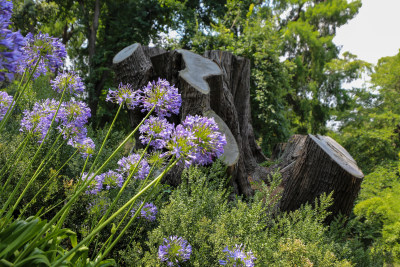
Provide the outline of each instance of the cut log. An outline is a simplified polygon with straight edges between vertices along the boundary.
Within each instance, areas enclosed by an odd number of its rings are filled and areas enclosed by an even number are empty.
[[[356,198],[358,194],[362,180],[364,176],[362,172],[358,167],[355,161],[345,149],[329,136],[311,135],[306,136],[298,135],[293,136],[285,146],[280,161],[277,165],[271,167],[269,171],[275,170],[279,168],[283,176],[283,184],[284,190],[279,205],[281,211],[290,211],[298,209],[303,204],[308,203],[313,204],[316,198],[323,193],[330,194],[333,190],[333,198],[334,202],[330,209],[332,215],[328,217],[328,221],[338,214],[350,215]]]
[[[120,51],[114,59],[114,70],[116,74],[116,82],[133,83],[134,88],[140,88],[150,81],[155,80],[160,77],[166,79],[177,87],[182,97],[182,105],[179,115],[171,118],[175,124],[179,123],[188,115],[200,115],[214,117],[222,132],[226,135],[228,142],[222,160],[228,165],[229,173],[232,177],[230,181],[235,193],[249,196],[253,194],[248,178],[255,180],[267,179],[267,171],[256,163],[266,159],[255,142],[250,117],[250,60],[237,57],[228,52],[212,51],[206,53],[206,57],[184,50],[165,51],[161,49],[144,47],[139,44],[134,44]],[[167,179],[169,183],[177,185],[180,181],[180,175],[181,169],[175,167]],[[144,115],[131,111],[131,127],[135,127]]]

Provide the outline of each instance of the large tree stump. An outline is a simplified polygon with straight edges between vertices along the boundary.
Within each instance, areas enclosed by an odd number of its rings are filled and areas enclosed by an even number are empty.
[[[334,140],[330,137],[310,134],[309,136],[295,135],[284,145],[279,146],[284,149],[279,158],[280,162],[268,170],[271,171],[279,169],[282,174],[283,181],[282,183],[283,191],[279,206],[282,211],[291,211],[299,208],[302,204],[307,203],[313,204],[316,198],[323,193],[333,193],[334,202],[330,209],[333,215],[328,218],[328,221],[338,214],[348,215],[351,213],[354,203],[359,191],[362,180],[364,176],[362,172],[358,167],[355,161],[347,151]]]
[[[179,123],[188,115],[200,115],[214,117],[220,129],[226,135],[228,144],[225,148],[225,152],[222,158],[227,165],[235,193],[249,196],[253,194],[248,178],[255,180],[267,180],[267,171],[258,165],[256,161],[262,161],[266,159],[261,150],[256,144],[250,118],[250,60],[235,56],[228,52],[212,51],[206,53],[206,57],[184,50],[167,51],[157,48],[143,47],[139,44],[134,44],[124,49],[115,56],[113,61],[117,82],[131,83],[134,88],[141,88],[149,82],[160,77],[166,79],[177,87],[182,96],[182,104],[179,115],[172,118],[173,122]],[[180,180],[180,169],[175,167],[168,179],[170,183],[177,184]],[[144,115],[137,112],[130,112],[131,127],[135,127]]]

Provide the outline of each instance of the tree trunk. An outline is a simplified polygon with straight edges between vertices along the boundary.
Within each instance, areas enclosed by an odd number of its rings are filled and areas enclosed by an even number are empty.
[[[282,211],[291,211],[297,209],[303,204],[308,203],[313,204],[316,198],[323,193],[330,194],[333,190],[333,196],[334,202],[330,209],[333,214],[327,218],[328,222],[337,214],[350,215],[356,198],[358,194],[362,180],[364,176],[362,172],[358,167],[355,161],[346,150],[330,137],[317,135],[315,136],[310,134],[307,136],[299,135],[295,135],[290,139],[286,145],[281,145],[283,152],[279,158],[280,162],[269,169],[270,172],[279,169],[282,174],[282,186],[284,187],[282,197],[280,201],[279,206]]]
[[[265,169],[258,166],[257,162],[266,159],[257,145],[255,141],[250,119],[250,63],[248,59],[237,57],[228,52],[214,51],[207,52],[204,57],[186,50],[165,51],[158,48],[143,47],[139,44],[134,44],[120,51],[114,58],[113,62],[117,82],[131,83],[134,88],[141,88],[150,81],[155,80],[159,77],[166,79],[177,87],[182,97],[182,104],[179,115],[171,118],[174,123],[179,123],[188,115],[202,115],[214,118],[220,129],[227,137],[227,145],[222,159],[227,165],[235,193],[249,196],[253,194],[248,178],[255,180],[266,179],[267,173]],[[180,182],[180,169],[176,168],[167,180],[174,185]],[[144,116],[138,112],[130,113],[131,121],[131,127],[135,127]]]

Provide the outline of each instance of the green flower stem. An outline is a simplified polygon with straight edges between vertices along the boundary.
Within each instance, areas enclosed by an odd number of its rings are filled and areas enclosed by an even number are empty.
[[[139,128],[155,109],[155,105],[142,120],[135,128],[120,144],[108,158],[96,171],[91,178],[86,181],[82,186],[85,190],[90,183],[102,170],[109,162],[123,147],[137,131]],[[106,137],[103,142],[102,146],[98,153],[96,157],[97,160],[97,158],[105,144],[112,126],[113,125],[118,114],[118,111],[117,113]],[[88,172],[88,177],[95,164],[95,162],[94,161],[91,167]],[[62,218],[58,223],[58,224],[62,224],[64,220]],[[77,194],[80,194],[82,191],[82,189],[80,189]],[[69,210],[70,209],[66,210],[66,211],[68,215]],[[66,216],[67,215],[63,216],[65,218]],[[122,105],[121,105],[119,109],[120,109]]]
[[[102,223],[109,215],[111,213],[117,202],[120,198],[126,187],[130,181],[133,176],[136,172],[139,167],[139,165],[148,149],[150,145],[152,138],[151,138],[149,143],[148,143],[146,147],[142,153],[140,158],[136,164],[134,168],[130,173],[128,177],[125,181],[123,185],[116,196],[111,204],[108,208],[106,212],[101,218],[97,225]],[[89,246],[91,243],[93,241],[94,237],[88,242],[87,246]]]
[[[116,228],[118,231],[118,229],[121,225],[125,219],[128,214],[129,214],[132,209],[134,205],[134,203],[132,203],[132,204],[128,209],[124,216],[117,226]],[[152,173],[152,170],[153,172],[155,166],[152,166],[151,170],[150,170],[149,174],[141,185],[141,188],[140,186],[139,190],[140,192],[148,180]]]
[[[140,158],[136,164],[134,169],[130,173],[128,177],[125,181],[123,185],[119,191],[117,195],[114,199],[112,203],[100,220],[98,223],[99,224],[100,224],[107,218],[121,196],[128,184],[139,167],[139,165],[147,151],[150,145],[150,141],[142,153]]]
[[[60,172],[67,164],[78,152],[80,150],[76,150],[73,155],[71,155],[69,159],[58,169],[56,173],[54,173],[40,189],[31,200],[28,204],[26,204],[24,208],[21,212],[18,218],[20,218],[24,213],[30,206],[36,198],[48,184],[54,180]]]
[[[49,136],[49,133],[53,124],[55,120],[62,103],[62,101],[66,91],[66,86],[65,86],[58,106],[56,111],[53,117],[48,131],[47,131],[45,136],[35,154],[26,168],[20,179],[20,181],[24,180],[25,176],[32,165],[34,161],[39,154],[39,153],[45,142],[47,137]],[[9,197],[8,201],[4,204],[3,208],[0,212],[0,217],[6,209],[10,203],[10,202],[16,193],[20,186],[16,186],[12,194],[13,195]],[[20,200],[27,190],[32,183],[28,181],[28,183],[24,190],[19,199]],[[7,222],[12,213],[14,208],[8,211],[6,218],[7,219],[3,221],[6,223]],[[50,153],[51,149],[47,152],[46,158],[49,153]],[[61,134],[60,134],[56,141],[57,141]],[[15,207],[19,203],[16,203]],[[53,145],[54,146],[55,142]]]
[[[8,108],[6,113],[3,119],[0,123],[0,132],[2,131],[11,114],[13,110],[17,104],[19,100],[24,93],[27,87],[27,86],[31,80],[34,73],[35,73],[39,63],[41,56],[40,54],[39,58],[32,71],[29,75],[28,79],[24,86],[22,90],[18,95],[18,96],[14,102],[14,99]],[[20,87],[23,79],[21,79],[21,81],[18,87],[18,90]],[[25,70],[23,77],[21,78],[24,78],[26,71]]]
[[[95,166],[100,155],[102,151],[105,146],[106,141],[107,141],[113,127],[121,110],[123,106],[123,103],[121,103],[113,120],[111,124],[103,141],[98,153],[97,153],[95,158],[94,161],[89,169],[88,174],[90,174],[90,173]],[[69,212],[69,209],[64,212],[57,224],[57,227],[63,224],[64,221]],[[88,157],[87,159],[82,170],[78,183],[82,180],[83,174],[87,164],[88,160]],[[94,176],[93,174],[93,178],[97,175],[99,171],[98,170]],[[77,186],[75,189],[74,193],[76,193],[76,189],[78,188],[78,184]],[[92,180],[91,178],[90,181]],[[84,185],[86,184],[85,182]]]
[[[119,215],[128,207],[133,203],[150,188],[154,185],[158,183],[169,170],[175,165],[177,161],[176,161],[167,168],[155,179],[139,192],[127,202],[117,211],[114,213],[105,221],[97,227],[87,236],[78,244],[63,256],[50,266],[57,266],[64,260],[70,256],[82,246],[87,244],[90,239],[97,234],[106,226],[111,222]],[[24,256],[24,252],[29,250],[27,249],[17,258],[17,262]],[[41,232],[37,235],[40,236]],[[40,237],[36,237],[36,239],[38,238]]]
[[[127,210],[124,216],[119,223],[115,229],[116,232],[125,220],[128,215],[132,209],[135,203],[133,202],[129,208]],[[139,190],[140,192],[148,180],[152,173],[156,165],[153,165],[149,173],[146,178],[141,185],[141,186]],[[99,252],[98,255],[100,255],[101,251],[105,248],[112,239],[114,236],[114,234],[111,234],[109,238],[107,240],[102,246],[102,247]],[[143,205],[140,205],[142,206],[138,209],[140,210]],[[145,199],[143,203],[146,201]],[[147,200],[147,195],[146,198]],[[151,193],[150,194],[151,196]]]
[[[49,212],[55,208],[62,204],[67,200],[64,199],[60,201],[59,202],[48,209],[43,213],[39,215],[38,213],[36,216],[41,217],[42,217]]]
[[[142,120],[136,127],[121,143],[109,157],[99,168],[96,172],[96,175],[99,174],[99,173],[109,162],[123,147],[137,131],[139,128],[155,109],[155,105],[147,114]]]
[[[28,167],[26,167],[21,177],[18,181],[18,182],[13,191],[4,205],[2,210],[0,210],[0,216],[2,215],[10,203],[13,199],[19,188],[24,180],[25,177],[28,171],[32,165],[34,160],[35,160],[38,155],[38,151],[39,151],[44,142],[42,142],[42,143],[39,147],[34,156],[31,160],[28,165]],[[13,211],[13,209],[10,209],[7,213],[6,219],[2,222],[4,226],[7,222]],[[28,181],[28,185],[25,187],[24,192],[26,192],[26,188],[28,187],[29,183]],[[52,151],[50,150],[49,150],[45,158],[50,154],[48,153]],[[56,142],[55,143],[54,141],[52,148],[53,148]],[[17,168],[14,168],[14,172],[16,169]],[[56,141],[59,139],[57,137],[57,139]],[[61,135],[60,133],[59,138]],[[43,159],[42,164],[44,161]],[[32,178],[34,177],[33,175]]]
[[[82,180],[82,178],[84,174],[84,172],[86,168],[87,164],[89,160],[89,155],[87,155],[86,158],[84,165],[82,169],[81,173],[77,182],[76,189],[75,187],[74,193],[75,193],[80,184]]]
[[[45,227],[39,232],[26,249],[25,249],[20,253],[15,262],[16,263],[25,257],[27,253],[29,253],[36,247],[37,243],[44,233],[49,230],[61,215],[76,201],[79,196],[87,187],[90,183],[100,172],[108,163],[123,147],[137,131],[143,123],[150,115],[155,108],[154,106],[136,127],[125,139],[116,149],[103,164],[94,174],[92,178],[85,181],[79,189],[63,207],[60,211],[57,212]],[[84,239],[86,240],[90,239],[93,235],[89,234],[90,238]],[[147,187],[142,190],[143,192]],[[109,223],[109,220],[105,221]]]
[[[97,154],[92,165],[88,172],[89,174],[95,166],[100,155],[110,134],[113,127],[120,112],[122,108],[123,104],[123,102],[119,107],[115,116],[112,122],[104,139],[98,153]],[[82,173],[83,175],[84,170],[83,168]],[[86,163],[85,166],[86,168]]]
[[[134,216],[132,217],[124,228],[110,246],[108,246],[103,255],[102,255],[98,258],[96,258],[96,262],[101,262],[102,260],[111,250],[117,243],[124,234],[129,227],[137,216],[141,209],[141,208],[136,211]],[[154,186],[150,194],[146,196],[148,197],[151,195],[158,184],[164,176],[172,167],[176,165],[177,161],[178,160],[176,160],[161,174],[151,183],[149,184],[152,184],[155,180]],[[141,207],[143,206],[144,202],[143,203]]]
[[[28,71],[27,70],[29,69],[25,69],[25,70],[18,85],[17,90],[18,91],[21,86]]]
[[[9,169],[9,168],[17,163],[14,159],[13,164],[9,165],[9,164],[14,158],[18,153],[23,153],[27,142],[29,141],[27,140],[31,137],[30,134],[27,134],[23,141],[21,142],[17,148],[7,160],[3,167],[0,171],[0,177],[2,177]],[[19,151],[22,147],[23,146],[22,152]]]
[[[9,165],[8,167],[1,176],[2,177],[11,167],[14,167],[12,172],[8,177],[1,189],[1,194],[6,188],[6,187],[11,180],[14,174],[14,172],[18,169],[13,166],[15,166],[17,165],[21,158],[24,153],[27,143],[28,145],[29,140],[28,138],[29,134],[28,134],[24,141],[20,144],[24,144],[22,149],[17,159],[15,160],[14,160],[13,164]],[[7,162],[3,168],[7,167]],[[3,170],[1,171],[3,172]]]
[[[18,198],[14,205],[11,209],[10,211],[14,211],[19,203],[20,202],[27,191],[40,174],[44,169],[44,168],[56,154],[58,150],[62,147],[65,142],[65,140],[54,152],[53,151],[55,145],[58,141],[62,134],[60,133],[56,139],[52,146],[49,150],[39,166]],[[53,152],[52,154],[49,153]]]

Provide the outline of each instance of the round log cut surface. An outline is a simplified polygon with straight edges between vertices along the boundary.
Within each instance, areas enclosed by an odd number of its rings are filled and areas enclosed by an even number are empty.
[[[362,172],[358,167],[355,161],[346,150],[330,137],[310,134],[307,136],[298,135],[293,137],[289,141],[281,158],[282,161],[280,166],[287,169],[281,172],[285,174],[283,183],[284,189],[280,203],[280,209],[284,211],[291,211],[299,208],[302,204],[307,203],[314,204],[316,198],[323,193],[330,194],[333,190],[333,204],[330,209],[332,215],[328,217],[328,221],[338,214],[348,215],[350,214],[359,191],[362,180],[364,176]]]
[[[253,180],[266,180],[268,174],[266,169],[260,167],[257,163],[266,160],[255,140],[251,124],[250,101],[250,60],[235,56],[228,52],[216,51],[210,51],[202,56],[186,50],[181,50],[166,51],[160,48],[146,47],[139,44],[134,44],[120,51],[113,60],[117,83],[129,83],[135,88],[141,88],[151,81],[161,78],[165,79],[177,87],[182,97],[182,104],[179,115],[170,117],[173,123],[177,124],[184,120],[187,115],[200,115],[214,118],[220,129],[226,136],[228,144],[225,148],[225,153],[221,158],[228,166],[231,184],[234,189],[235,193],[249,196],[254,194],[249,182],[249,178]],[[171,170],[166,180],[174,186],[180,182],[181,167],[177,167]],[[145,115],[133,110],[130,114],[131,127],[135,127]]]

